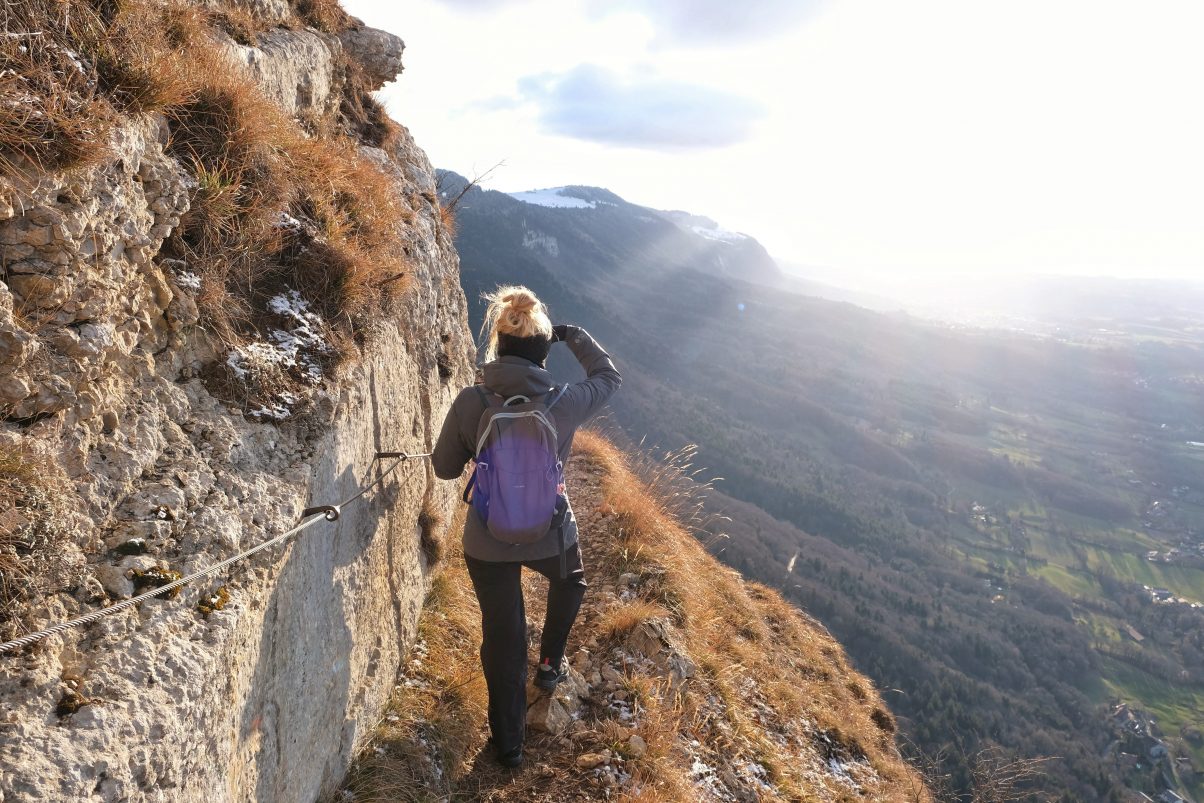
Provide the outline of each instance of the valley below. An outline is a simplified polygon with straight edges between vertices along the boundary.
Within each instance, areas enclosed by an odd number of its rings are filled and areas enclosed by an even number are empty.
[[[584,325],[613,353],[626,378],[605,425],[615,437],[657,452],[697,444],[697,480],[712,485],[699,535],[713,552],[748,577],[771,584],[826,625],[883,692],[916,756],[927,756],[965,790],[981,751],[998,748],[1012,758],[1044,758],[1034,791],[1067,800],[1126,800],[1172,792],[1196,800],[1204,790],[1204,611],[1204,411],[1200,391],[1204,360],[1191,323],[1162,322],[1175,337],[1075,337],[941,324],[798,294],[753,240],[706,238],[674,218],[613,197],[592,207],[552,208],[472,188],[457,206],[463,281],[475,326],[482,313],[474,298],[500,282],[524,282],[548,302],[556,319]],[[592,188],[565,189],[584,202],[602,197]],[[573,366],[552,362],[569,377]]]

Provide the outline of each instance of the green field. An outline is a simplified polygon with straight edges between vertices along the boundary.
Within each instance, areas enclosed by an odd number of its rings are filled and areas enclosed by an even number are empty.
[[[1122,662],[1109,658],[1101,658],[1101,667],[1103,678],[1099,685],[1087,691],[1099,705],[1106,705],[1118,699],[1147,712],[1155,718],[1165,738],[1177,741],[1186,746],[1196,769],[1204,768],[1204,743],[1193,744],[1180,737],[1180,729],[1189,725],[1204,730],[1204,691],[1190,689],[1155,678]],[[1198,799],[1204,794],[1204,783],[1198,782],[1189,786],[1190,793]]]
[[[1204,570],[1170,564],[1150,562],[1142,555],[1119,553],[1107,550],[1088,548],[1088,568],[1093,570],[1102,568],[1119,579],[1150,586],[1167,588],[1177,595],[1195,602],[1204,602]]]
[[[1094,579],[1089,575],[1074,571],[1056,563],[1051,562],[1042,566],[1036,566],[1031,572],[1042,578],[1060,590],[1071,596],[1098,597],[1100,593],[1100,588]]]

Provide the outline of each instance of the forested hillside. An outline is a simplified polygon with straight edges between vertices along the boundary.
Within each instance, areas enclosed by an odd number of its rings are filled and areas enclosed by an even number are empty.
[[[456,205],[463,281],[475,325],[480,320],[473,296],[499,282],[525,282],[549,302],[555,317],[587,326],[621,362],[626,380],[611,421],[632,440],[670,449],[697,442],[706,476],[723,478],[711,507],[733,520],[713,522],[713,548],[748,577],[770,582],[828,626],[881,688],[919,752],[940,755],[958,783],[967,782],[968,756],[995,744],[1018,756],[1049,756],[1042,786],[1072,800],[1120,800],[1124,789],[1195,791],[1192,766],[1204,766],[1198,728],[1204,687],[1202,630],[1204,510],[1200,484],[1204,415],[1199,399],[1204,366],[1199,349],[1153,337],[1125,345],[1083,346],[1019,335],[940,327],[787,292],[742,246],[732,250],[663,214],[616,201],[587,208],[549,208],[473,188]],[[1167,749],[1166,759],[1136,766],[1125,757],[1150,748],[1115,729],[1108,705],[1122,700],[1157,722],[1147,737]],[[445,177],[440,191],[458,193],[455,177]]]

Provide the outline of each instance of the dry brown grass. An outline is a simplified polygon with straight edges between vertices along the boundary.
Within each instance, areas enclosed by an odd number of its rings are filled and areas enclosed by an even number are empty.
[[[259,5],[249,7],[237,2],[231,2],[210,12],[210,18],[215,26],[226,33],[239,44],[250,46],[258,45],[258,35],[266,25],[265,21],[259,17]]]
[[[70,561],[65,548],[72,538],[68,516],[73,495],[70,483],[55,462],[22,446],[0,445],[0,640],[12,637],[27,629],[26,606],[44,595],[76,585],[82,578],[82,566]]]
[[[264,26],[245,6],[230,2],[208,11],[179,0],[110,0],[97,4],[81,0],[11,0],[0,11],[7,31],[29,34],[0,38],[6,68],[0,70],[0,171],[11,176],[30,169],[59,171],[92,165],[105,157],[109,132],[124,116],[161,111],[170,126],[169,152],[190,168],[197,181],[190,210],[164,247],[163,256],[182,260],[203,282],[198,298],[204,328],[228,348],[258,338],[267,300],[286,289],[296,289],[327,322],[339,353],[348,354],[406,289],[409,270],[402,243],[413,212],[399,196],[394,179],[360,152],[355,141],[345,135],[310,136],[222,55],[212,36],[218,27],[247,42]],[[371,132],[372,145],[384,142],[398,130],[349,69],[344,106],[359,117],[345,120],[342,129]],[[305,0],[295,10],[309,24],[330,32],[352,24],[334,0]],[[279,226],[283,212],[302,225]],[[332,122],[318,126],[328,132],[340,128]]]
[[[72,40],[92,37],[102,21],[90,8],[73,9],[72,4],[45,2],[41,0],[13,0],[0,5],[0,21],[5,35],[0,38],[0,171],[7,175],[20,174],[28,162],[44,170],[63,170],[94,163],[104,156],[107,137],[115,119],[110,106],[99,97],[92,75],[68,45]]]
[[[366,325],[385,311],[407,285],[397,278],[409,272],[402,246],[404,227],[414,217],[399,195],[393,178],[359,153],[356,144],[346,137],[311,137],[265,98],[251,81],[237,74],[223,73],[202,50],[189,57],[196,85],[187,102],[171,108],[172,152],[194,163],[198,180],[192,208],[168,247],[169,253],[188,262],[207,283],[245,301],[249,315],[228,315],[228,306],[208,306],[202,297],[202,310],[225,339],[246,328],[242,322],[284,287],[295,289],[345,338],[361,337]],[[281,212],[302,224],[280,226]],[[209,291],[222,305],[228,300],[221,292]]]
[[[348,79],[340,106],[342,133],[364,143],[390,151],[394,149],[400,139],[402,131],[401,126],[390,118],[384,106],[375,98],[367,80],[363,77],[359,68],[354,65],[348,65]]]
[[[337,33],[351,27],[353,23],[353,19],[342,7],[338,0],[292,0],[294,11],[300,20],[307,26],[329,33]]]
[[[707,553],[679,517],[668,515],[667,508],[695,522],[702,509],[678,467],[642,473],[651,480],[641,482],[627,457],[599,435],[581,431],[576,442],[581,453],[604,468],[603,497],[614,522],[611,572],[631,563],[631,554],[661,577],[651,588],[650,607],[670,597],[679,630],[700,670],[701,689],[693,685],[673,732],[693,731],[702,743],[713,742],[717,733],[734,732],[770,772],[777,791],[788,799],[817,799],[804,772],[806,766],[769,733],[774,728],[782,739],[807,739],[824,760],[862,761],[872,767],[880,781],[871,794],[882,800],[913,800],[903,790],[917,784],[917,774],[901,760],[893,740],[893,723],[876,693],[851,667],[839,646],[770,588],[746,582]],[[719,713],[698,702],[709,693],[724,701]],[[661,780],[674,768],[662,766],[649,780]],[[646,727],[645,739],[668,738]],[[767,723],[764,711],[773,712]]]
[[[454,238],[458,230],[458,225],[454,206],[440,204],[438,208],[440,223],[450,237]]]
[[[604,637],[609,639],[623,636],[635,629],[638,625],[646,621],[666,615],[668,611],[660,605],[643,599],[637,599],[629,603],[609,609],[603,614],[597,625],[597,630]]]

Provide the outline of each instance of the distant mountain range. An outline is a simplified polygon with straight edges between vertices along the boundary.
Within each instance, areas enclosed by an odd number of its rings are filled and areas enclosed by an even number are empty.
[[[1060,756],[1044,766],[1043,789],[1084,801],[1122,801],[1125,789],[1171,785],[1189,794],[1200,790],[1174,770],[1121,768],[1116,756],[1132,748],[1112,732],[1105,706],[1119,699],[1160,711],[1165,732],[1192,727],[1204,693],[1204,613],[1187,605],[1168,618],[1141,586],[1166,587],[1181,599],[1204,601],[1204,573],[1189,552],[1204,541],[1204,453],[1192,443],[1204,442],[1204,360],[1199,347],[1178,338],[1145,338],[1078,345],[1048,338],[933,325],[807,294],[808,286],[782,273],[754,238],[724,231],[703,217],[633,206],[609,191],[578,186],[509,195],[472,187],[456,205],[461,272],[474,326],[482,320],[478,294],[500,283],[526,283],[548,302],[555,318],[587,326],[617,359],[626,383],[613,402],[610,424],[631,440],[668,448],[697,442],[707,475],[725,477],[709,506],[733,519],[710,527],[712,547],[747,576],[770,583],[824,622],[880,687],[901,691],[890,703],[918,748],[943,755],[955,782],[967,787],[977,751],[997,745],[1009,756]],[[1167,747],[1204,768],[1200,745],[1182,740]],[[446,173],[440,191],[454,199],[466,182]],[[557,354],[552,367],[567,378],[576,367]],[[1173,563],[1151,562],[1147,553],[1171,554]],[[1128,626],[1143,634],[1142,643],[1125,636]]]
[[[521,239],[506,238],[499,229],[492,247],[512,247],[518,244],[548,264],[556,264],[563,250],[574,263],[585,257],[604,264],[613,259],[621,259],[662,272],[685,268],[801,294],[858,304],[873,309],[894,309],[900,306],[890,300],[785,273],[754,236],[726,230],[710,218],[676,210],[658,210],[629,203],[609,190],[584,186],[566,186],[513,193],[474,190],[460,204],[477,220],[483,215],[521,216],[521,224],[511,235],[521,234]],[[468,182],[463,176],[443,170],[440,194],[452,199]]]

